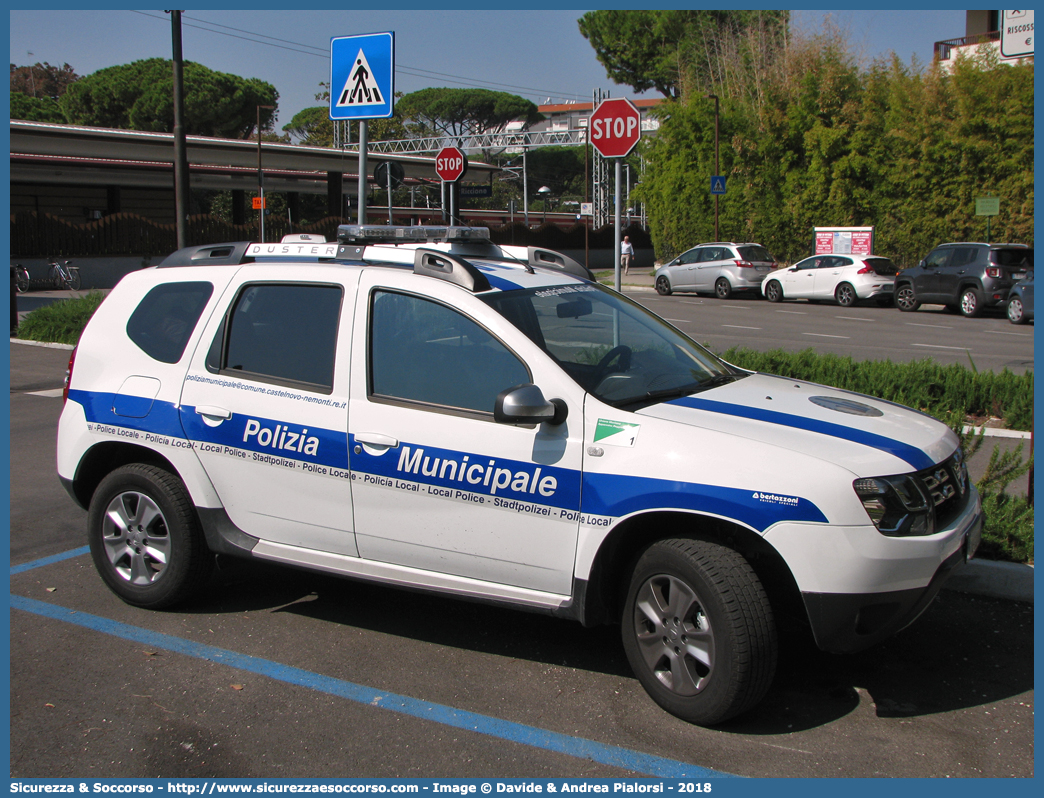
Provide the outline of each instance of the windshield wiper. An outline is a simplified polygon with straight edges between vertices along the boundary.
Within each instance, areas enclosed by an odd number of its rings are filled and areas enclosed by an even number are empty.
[[[723,385],[728,384],[747,375],[735,374],[723,374],[715,377],[699,385],[693,393],[700,392]]]

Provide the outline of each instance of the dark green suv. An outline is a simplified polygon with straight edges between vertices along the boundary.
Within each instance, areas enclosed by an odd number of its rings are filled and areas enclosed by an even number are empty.
[[[923,304],[941,304],[968,317],[979,316],[985,308],[1004,305],[1012,286],[1033,270],[1033,249],[1023,244],[995,244],[962,242],[943,244],[937,247],[915,267],[901,271],[895,280],[895,304],[902,311],[915,311]]]

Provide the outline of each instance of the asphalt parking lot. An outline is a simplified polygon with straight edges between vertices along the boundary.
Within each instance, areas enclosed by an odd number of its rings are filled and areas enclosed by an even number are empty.
[[[917,623],[887,642],[861,654],[840,657],[819,652],[801,627],[784,626],[782,656],[774,685],[759,708],[719,728],[705,729],[684,724],[656,707],[630,674],[615,628],[585,629],[571,622],[251,563],[228,563],[200,600],[172,612],[148,612],[124,605],[103,586],[83,549],[85,514],[69,501],[54,475],[54,426],[60,410],[59,389],[68,351],[11,345],[11,775],[15,777],[592,777],[655,774],[874,777],[1029,777],[1033,775],[1033,606],[946,591]]]

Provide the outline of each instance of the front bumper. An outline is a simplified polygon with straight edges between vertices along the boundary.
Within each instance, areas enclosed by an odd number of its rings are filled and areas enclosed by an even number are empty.
[[[928,607],[953,571],[973,557],[981,540],[983,517],[980,505],[976,499],[970,523],[964,524],[959,547],[943,560],[925,587],[878,593],[855,593],[851,594],[802,592],[802,596],[817,645],[823,650],[835,653],[850,653],[869,647],[899,631],[915,621]]]

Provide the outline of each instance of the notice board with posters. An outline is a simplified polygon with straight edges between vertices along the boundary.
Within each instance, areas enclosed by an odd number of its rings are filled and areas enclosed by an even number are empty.
[[[873,250],[873,237],[874,227],[814,227],[815,250],[814,254],[857,254],[861,255],[872,254]]]

